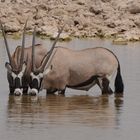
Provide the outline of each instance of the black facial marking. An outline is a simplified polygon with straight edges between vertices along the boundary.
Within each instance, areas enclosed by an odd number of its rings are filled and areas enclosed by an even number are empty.
[[[14,87],[14,80],[12,76],[10,75],[7,76],[10,87]]]
[[[38,89],[39,85],[38,80],[35,78],[31,81],[30,86],[31,89],[34,88],[38,90],[40,89]]]
[[[34,78],[32,79],[30,76],[30,88],[33,89],[33,88],[38,90],[39,91],[41,86],[42,80],[44,78],[40,78],[38,82],[38,79]]]
[[[32,84],[33,87],[36,87],[36,90],[38,88],[38,84],[39,84],[37,79],[33,79]]]
[[[10,95],[13,95],[16,88],[22,88],[22,82],[19,77],[13,78],[11,74],[7,73],[7,76],[9,84]]]
[[[15,79],[15,88],[20,88],[21,87],[20,83],[20,79],[21,78],[17,77]]]

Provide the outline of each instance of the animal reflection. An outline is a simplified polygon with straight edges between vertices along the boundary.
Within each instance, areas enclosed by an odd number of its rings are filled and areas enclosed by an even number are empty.
[[[48,125],[46,126],[53,124],[57,125],[58,124],[79,124],[95,126],[108,127],[113,127],[119,124],[120,116],[121,115],[119,110],[123,107],[123,102],[122,98],[115,98],[115,101],[110,101],[110,97],[106,96],[91,97],[87,96],[78,96],[70,97],[56,96],[50,95],[46,97],[39,97],[35,99],[33,99],[37,96],[33,97],[29,96],[21,96],[19,99],[15,96],[9,96],[8,107],[8,118],[9,122],[14,120],[14,123],[18,123],[25,124],[30,122],[33,126],[40,125]]]

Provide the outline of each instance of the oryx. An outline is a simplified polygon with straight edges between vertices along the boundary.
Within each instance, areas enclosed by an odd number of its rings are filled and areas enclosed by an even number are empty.
[[[8,54],[9,62],[7,62],[6,61],[5,66],[7,70],[7,77],[9,85],[10,95],[19,95],[23,93],[23,94],[27,94],[30,80],[30,74],[32,67],[32,63],[31,65],[32,59],[32,46],[25,48],[25,33],[27,21],[26,22],[24,28],[22,42],[22,46],[20,47],[19,45],[15,50],[14,52],[11,56],[10,51],[8,45],[8,44],[5,33],[3,25],[1,24],[2,33],[3,35],[6,48],[7,54]],[[39,66],[41,61],[45,55],[46,55],[47,51],[46,47],[44,47],[40,44],[34,44],[34,39],[35,33],[33,36],[33,41],[32,41],[36,49],[35,55],[36,55],[35,65],[38,66]]]
[[[101,88],[102,94],[107,93],[112,93],[112,91],[109,85],[110,83],[110,77],[116,73],[115,82],[114,80],[115,89],[115,93],[123,93],[124,87],[123,81],[121,75],[120,64],[115,54],[109,50],[105,48],[100,47],[83,49],[84,50],[73,50],[68,48],[62,47],[55,47],[55,45],[53,45],[52,49],[51,49],[49,54],[44,57],[39,68],[36,68],[36,70],[32,71],[30,75],[32,80],[31,85],[31,92],[35,94],[37,94],[38,93],[40,89],[45,89],[50,92],[60,91],[60,93],[65,93],[65,91],[66,87],[67,87],[80,90],[85,90],[87,91],[96,84]],[[58,36],[54,44],[57,42],[60,32],[59,32]]]

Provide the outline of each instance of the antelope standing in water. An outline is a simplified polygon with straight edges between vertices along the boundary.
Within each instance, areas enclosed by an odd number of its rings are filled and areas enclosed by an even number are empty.
[[[31,72],[31,93],[36,94],[38,93],[40,89],[46,89],[48,93],[53,93],[56,91],[60,91],[58,92],[64,94],[67,87],[79,90],[85,90],[87,91],[96,84],[101,88],[102,94],[111,93],[113,92],[109,85],[110,85],[110,77],[116,73],[116,75],[114,83],[115,89],[115,93],[123,93],[124,89],[124,86],[121,74],[120,65],[118,59],[114,53],[109,50],[105,48],[100,47],[84,49],[82,50],[73,50],[68,48],[62,47],[55,47],[55,45],[57,41],[62,30],[60,31],[59,31],[58,35],[51,49],[49,54],[44,57],[39,68],[37,68]]]

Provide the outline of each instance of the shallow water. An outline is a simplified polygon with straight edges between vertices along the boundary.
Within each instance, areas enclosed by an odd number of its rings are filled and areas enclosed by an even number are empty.
[[[93,140],[93,139],[100,140],[106,140],[110,139],[117,140],[135,140],[139,139],[140,119],[140,110],[139,112],[140,104],[140,85],[139,87],[140,79],[140,43],[131,43],[126,46],[118,46],[112,45],[110,41],[104,40],[95,39],[91,40],[91,39],[82,40],[74,39],[73,41],[65,43],[59,42],[58,45],[63,45],[75,49],[81,49],[91,47],[100,46],[108,48],[114,52],[118,57],[120,61],[123,78],[125,86],[124,97],[117,97],[113,95],[109,96],[102,96],[100,90],[96,86],[92,88],[89,92],[78,91],[69,89],[66,90],[66,97],[60,96],[46,96],[45,91],[41,92],[38,97],[32,97],[24,96],[20,97],[8,96],[8,83],[6,77],[6,70],[4,67],[7,57],[3,41],[4,40],[0,39],[0,75],[0,95],[1,93],[0,102],[0,139],[5,140],[13,140],[17,139],[24,140],[36,140],[40,139],[55,140],[86,140],[84,139]],[[20,45],[21,40],[16,40],[8,39],[9,44],[12,53],[16,45]],[[47,46],[51,46],[52,42],[46,40],[42,40],[38,38],[36,42],[38,43],[42,43]],[[31,37],[29,36],[26,40],[26,45],[31,45]]]

